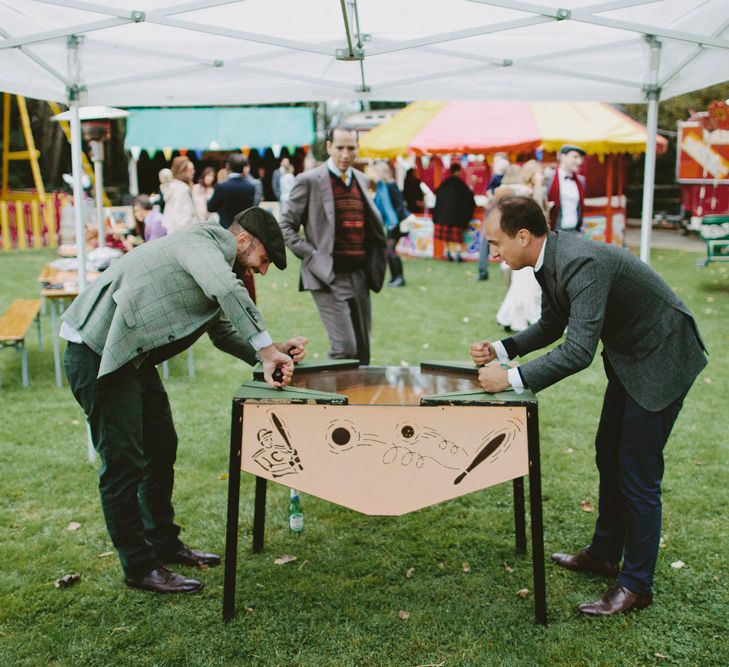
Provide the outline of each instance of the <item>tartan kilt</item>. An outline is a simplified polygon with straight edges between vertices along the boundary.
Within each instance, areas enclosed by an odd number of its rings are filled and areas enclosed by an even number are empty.
[[[466,231],[462,228],[439,224],[434,223],[434,239],[440,241],[450,243],[464,243],[464,233]]]

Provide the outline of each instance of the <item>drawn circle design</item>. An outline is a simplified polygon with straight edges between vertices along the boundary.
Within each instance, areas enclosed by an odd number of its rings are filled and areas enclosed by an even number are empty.
[[[415,444],[420,439],[420,428],[417,424],[408,421],[399,423],[396,427],[396,439],[401,443],[409,445]]]
[[[335,420],[330,423],[327,429],[326,436],[326,441],[330,449],[334,453],[338,453],[350,450],[359,443],[360,437],[359,431],[351,421],[347,420]]]
[[[331,434],[331,437],[334,444],[342,446],[347,444],[350,440],[352,435],[349,430],[341,426],[334,429]]]

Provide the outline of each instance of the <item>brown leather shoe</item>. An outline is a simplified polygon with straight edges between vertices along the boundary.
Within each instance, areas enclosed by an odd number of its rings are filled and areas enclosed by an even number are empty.
[[[583,548],[573,555],[558,553],[552,554],[551,558],[554,562],[562,567],[575,571],[584,572],[605,576],[616,577],[619,570],[617,564],[608,563],[603,561],[596,560],[590,557],[587,548]]]
[[[152,591],[158,593],[197,593],[203,588],[203,584],[196,580],[186,578],[160,565],[156,568],[140,579],[126,579],[125,583],[128,587]]]
[[[653,595],[639,595],[622,586],[616,584],[608,590],[600,600],[593,602],[580,604],[577,609],[580,613],[591,616],[611,616],[645,608],[652,604],[653,599]]]
[[[186,565],[196,567],[202,564],[211,567],[220,565],[222,559],[218,555],[195,550],[183,544],[176,552],[165,555],[159,559],[164,563],[173,563]]]

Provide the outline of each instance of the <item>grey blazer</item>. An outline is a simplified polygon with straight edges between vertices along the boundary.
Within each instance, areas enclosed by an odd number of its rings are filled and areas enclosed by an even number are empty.
[[[99,377],[114,371],[131,361],[139,366],[151,351],[206,332],[217,347],[253,365],[256,361],[255,352],[248,339],[265,328],[261,315],[232,269],[236,254],[236,241],[232,234],[216,223],[196,223],[186,228],[140,246],[114,262],[75,300],[64,314],[62,319],[79,332],[85,344],[101,356]]]
[[[567,326],[566,338],[561,344],[546,354],[520,366],[521,375],[532,390],[538,391],[589,366],[602,339],[605,354],[627,392],[645,409],[655,411],[663,409],[686,391],[707,363],[704,344],[691,313],[660,276],[626,249],[588,240],[566,232],[550,232],[547,237],[542,275],[543,284],[542,315],[538,322],[513,337],[519,356],[547,346],[560,338]]]
[[[335,224],[334,200],[329,170],[326,164],[298,175],[291,191],[287,207],[281,218],[280,223],[286,244],[301,261],[300,290],[321,290],[332,284],[334,280],[332,251],[334,246]],[[386,267],[386,244],[382,220],[368,192],[368,179],[359,171],[353,168],[353,173],[365,200],[366,263],[365,267],[369,289],[379,292],[384,281]],[[300,229],[303,225],[305,237],[300,236]]]

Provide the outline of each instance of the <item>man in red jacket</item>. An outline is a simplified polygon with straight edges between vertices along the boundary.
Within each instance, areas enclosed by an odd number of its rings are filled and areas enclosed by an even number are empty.
[[[585,180],[583,176],[578,173],[584,160],[585,150],[578,146],[572,145],[563,145],[559,152],[559,167],[547,180],[548,199],[551,205],[549,213],[549,224],[551,230],[562,230],[576,233],[580,232],[584,214]]]

